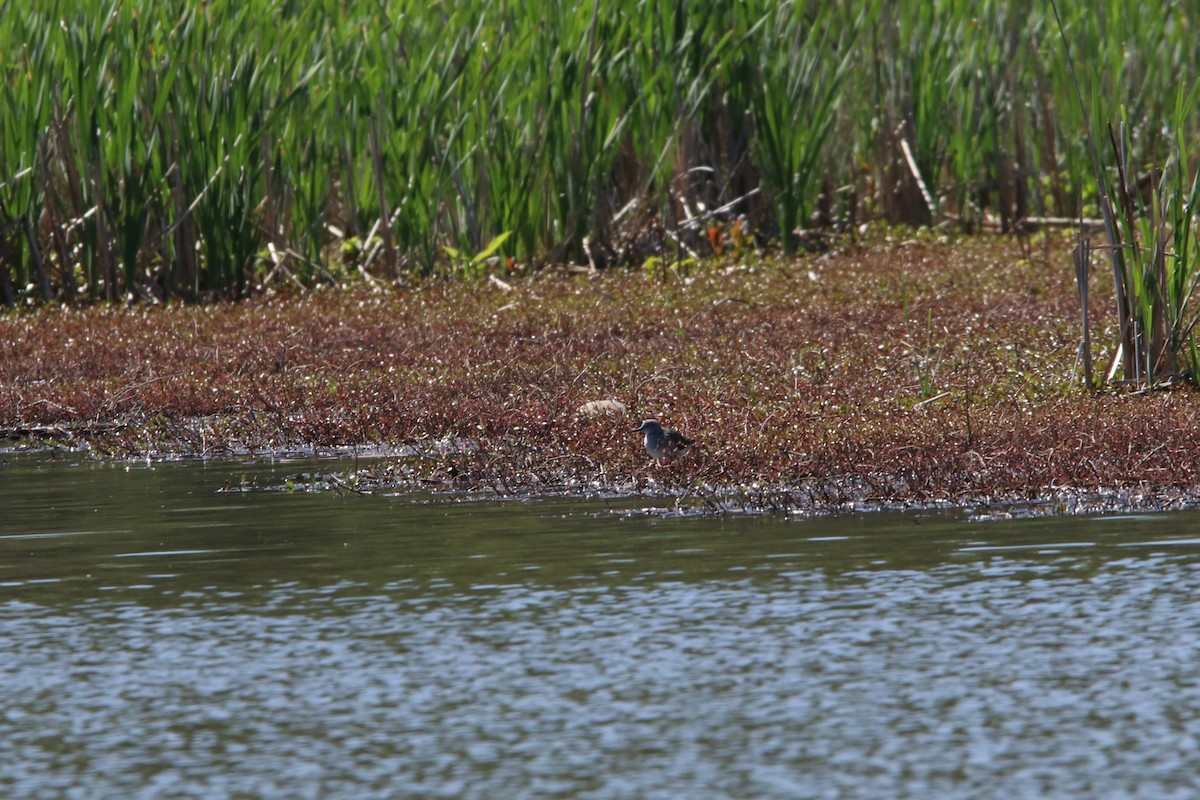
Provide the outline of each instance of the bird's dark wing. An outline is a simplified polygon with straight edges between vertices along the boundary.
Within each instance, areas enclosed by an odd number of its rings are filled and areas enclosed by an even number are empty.
[[[674,445],[680,447],[685,447],[694,443],[694,440],[685,436],[677,430],[673,429],[668,429],[666,432],[666,438]]]

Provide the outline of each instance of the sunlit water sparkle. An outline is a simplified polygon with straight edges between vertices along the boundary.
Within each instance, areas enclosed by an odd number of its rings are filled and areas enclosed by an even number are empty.
[[[1177,514],[1127,519],[969,523],[953,512],[816,519],[670,520],[615,515],[590,502],[454,503],[452,499],[262,494],[215,495],[230,473],[298,469],[294,466],[173,465],[135,471],[21,458],[0,469],[10,505],[0,519],[0,681],[1,795],[16,797],[395,797],[748,798],[939,797],[1192,798],[1200,791],[1200,557],[1200,516]]]

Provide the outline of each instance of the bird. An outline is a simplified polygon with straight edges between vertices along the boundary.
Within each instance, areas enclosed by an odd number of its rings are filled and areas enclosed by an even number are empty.
[[[644,442],[646,450],[659,464],[665,464],[695,441],[685,436],[677,430],[672,428],[666,428],[656,420],[649,419],[642,422],[640,426],[631,432],[638,433],[644,433]]]

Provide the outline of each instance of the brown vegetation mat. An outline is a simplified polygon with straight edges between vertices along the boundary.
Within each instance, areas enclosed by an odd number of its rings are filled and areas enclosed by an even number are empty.
[[[290,297],[266,297],[235,305],[37,310],[0,316],[0,431],[18,445],[82,446],[111,457],[280,453],[345,446],[385,446],[406,454],[349,477],[359,485],[429,485],[501,491],[625,491],[685,495],[719,507],[811,508],[855,504],[1057,499],[1056,509],[1103,506],[1179,507],[1196,497],[1200,396],[1188,388],[1142,395],[1125,391],[1085,392],[1073,378],[1079,310],[1065,239],[1024,252],[1013,239],[973,239],[955,243],[882,241],[869,248],[775,263],[717,261],[685,272],[550,274],[498,283],[434,283],[403,291],[327,290]],[[645,417],[656,417],[698,439],[696,451],[666,467],[653,466],[630,429]],[[1110,343],[1108,289],[1099,268],[1093,285],[1094,341]],[[628,415],[583,417],[580,405],[611,397],[628,405]]]

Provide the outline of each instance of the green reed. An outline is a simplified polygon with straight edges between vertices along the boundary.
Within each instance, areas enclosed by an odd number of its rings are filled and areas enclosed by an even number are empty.
[[[1090,106],[1080,85],[1080,73],[1071,57],[1072,44],[1058,16],[1057,4],[1051,0],[1067,61],[1067,71],[1084,123],[1083,136],[1089,155],[1112,268],[1118,340],[1105,379],[1114,380],[1120,367],[1125,382],[1150,388],[1181,377],[1195,382],[1200,376],[1200,362],[1195,331],[1200,319],[1200,306],[1194,294],[1200,282],[1200,259],[1195,240],[1200,194],[1200,171],[1196,171],[1189,154],[1191,142],[1187,132],[1192,119],[1197,82],[1175,86],[1173,110],[1164,136],[1167,155],[1141,173],[1133,143],[1137,120],[1122,106],[1118,121],[1102,125],[1087,117],[1096,117],[1098,91],[1092,87]],[[1088,310],[1090,245],[1081,224],[1075,262],[1082,312],[1081,361],[1086,382],[1093,383]],[[1144,94],[1132,94],[1134,108],[1144,109],[1148,101]],[[1119,77],[1124,71],[1125,64],[1111,67],[1111,74]],[[1170,28],[1171,19],[1157,20]]]
[[[1126,380],[1151,386],[1180,375],[1195,381],[1200,375],[1195,332],[1200,310],[1195,294],[1200,281],[1200,256],[1195,238],[1200,216],[1196,206],[1200,196],[1200,172],[1189,170],[1188,148],[1185,137],[1176,137],[1169,159],[1157,176],[1152,170],[1145,192],[1138,187],[1133,163],[1129,160],[1128,125],[1125,120],[1109,129],[1115,178],[1106,185],[1102,202],[1110,206],[1114,223],[1109,244],[1119,256],[1115,261],[1119,295],[1118,322],[1121,332],[1121,352]],[[1185,118],[1196,92],[1177,91],[1177,118]]]
[[[1079,198],[1094,205],[1099,190],[1076,177],[1091,173],[1082,130],[1125,117],[1128,164],[1162,164],[1183,132],[1197,130],[1200,112],[1174,108],[1175,87],[1195,81],[1200,47],[1179,4],[1111,0],[1070,11],[1063,22],[1081,69],[1087,114],[1076,104],[1050,12],[1040,0],[808,2],[657,0],[419,3],[408,0],[254,0],[248,3],[124,0],[19,4],[0,21],[0,289],[0,301],[238,297],[271,280],[308,285],[360,273],[393,281],[410,275],[535,267],[548,263],[639,264],[670,249],[687,258],[708,253],[737,217],[759,243],[797,249],[805,229],[873,216],[894,222],[1019,228],[1028,217],[1077,215]],[[483,265],[449,253],[479,254],[503,235],[502,246]]]

